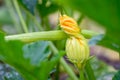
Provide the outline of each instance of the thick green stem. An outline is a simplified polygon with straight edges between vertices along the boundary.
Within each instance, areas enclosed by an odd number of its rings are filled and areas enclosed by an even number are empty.
[[[85,80],[84,77],[84,70],[81,69],[80,72],[80,79],[78,80]]]
[[[94,77],[94,73],[91,66],[89,61],[88,61],[85,67],[85,70],[89,79],[90,80],[96,80],[95,75]]]
[[[90,30],[82,30],[81,33],[86,39],[89,39],[97,35],[100,35],[98,33]]]
[[[73,80],[78,80],[78,79],[71,69],[70,67],[69,69],[69,67],[63,58],[61,58],[60,62],[66,71],[68,73],[72,79]],[[71,76],[72,76],[73,77],[71,77]]]
[[[26,25],[23,17],[20,11],[20,9],[18,5],[17,0],[12,0],[17,12],[21,22],[23,29],[26,33],[28,32],[27,25]]]
[[[7,41],[12,40],[19,40],[25,42],[34,42],[40,40],[59,40],[66,39],[68,37],[67,34],[66,35],[63,31],[59,30],[54,30],[56,31],[49,31],[37,32],[27,33],[14,35],[6,36],[5,38]],[[89,39],[90,38],[94,36],[99,35],[95,32],[94,32],[86,30],[82,30],[82,33],[85,37]]]
[[[27,33],[15,35],[7,36],[5,38],[7,41],[12,40],[19,40],[27,43],[30,42],[34,42],[40,40],[61,40],[67,38],[67,36],[64,32],[59,30],[60,31],[48,31],[44,32],[46,31],[42,32],[39,32]]]

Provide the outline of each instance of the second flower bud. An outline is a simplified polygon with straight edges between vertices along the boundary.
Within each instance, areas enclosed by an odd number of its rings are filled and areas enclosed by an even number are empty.
[[[76,37],[71,37],[67,39],[66,46],[66,51],[68,59],[73,63],[77,65],[77,67],[82,67],[82,64],[86,61],[88,60],[89,56],[89,48],[85,38],[81,35],[80,35]]]

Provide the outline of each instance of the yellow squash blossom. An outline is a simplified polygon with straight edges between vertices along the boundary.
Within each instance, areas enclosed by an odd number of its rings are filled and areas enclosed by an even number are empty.
[[[82,35],[78,36],[77,38],[75,37],[71,37],[67,39],[66,46],[66,52],[67,56],[70,61],[78,66],[80,67],[78,68],[82,67],[82,65],[84,62],[88,60],[89,56],[89,48],[87,43],[85,39]]]
[[[61,16],[60,17],[60,25],[61,27],[65,32],[66,33],[70,35],[75,35],[79,33],[80,31],[80,30],[75,20],[69,17],[70,16],[63,15]]]
[[[79,68],[81,68],[86,64],[84,63],[88,60],[89,56],[89,47],[85,38],[80,33],[80,29],[77,24],[75,20],[68,16],[64,15],[60,16],[60,25],[64,32],[68,34],[69,35],[71,36],[67,39],[66,44],[66,53],[69,60],[73,63]]]

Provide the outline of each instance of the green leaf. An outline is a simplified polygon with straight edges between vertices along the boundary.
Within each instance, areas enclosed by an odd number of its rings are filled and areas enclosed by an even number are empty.
[[[59,6],[58,5],[54,3],[49,0],[50,1],[44,0],[42,0],[42,3],[37,4],[37,9],[41,17],[44,17],[49,15],[49,14],[54,12],[58,10]]]
[[[17,72],[11,67],[7,64],[6,64],[1,61],[0,62],[0,80],[23,80],[23,79],[19,73]]]
[[[38,41],[40,42],[36,42],[28,44],[27,44],[23,47],[24,53],[24,57],[30,59],[31,64],[36,65],[37,65],[44,60],[47,59],[51,52],[49,48],[48,42],[46,41]]]
[[[120,80],[120,71],[118,71],[115,75],[112,80]]]
[[[119,52],[120,52],[120,37],[117,35],[120,34],[120,26],[119,28],[120,24],[120,0],[68,0],[62,1],[64,0],[56,0],[56,2],[58,1],[58,3],[60,3],[65,6],[66,6],[66,5],[79,11],[86,15],[92,19],[96,21],[105,27],[107,31],[105,36],[102,41],[101,40],[99,44],[106,47],[110,48]]]
[[[89,45],[95,45],[100,41],[101,41],[104,36],[105,35],[102,34],[95,36],[90,39],[89,41]]]
[[[0,25],[3,24],[1,25],[6,24],[13,24],[12,20],[10,19],[12,19],[9,13],[6,8],[0,8]]]
[[[9,69],[8,71],[10,72],[6,72],[2,77],[2,80],[23,80],[23,78],[18,74],[20,73],[16,72],[13,70],[10,71]],[[7,71],[7,70],[6,70],[6,71]]]
[[[22,6],[23,4],[23,8],[24,7],[33,14],[34,14],[34,12],[37,2],[37,0],[18,0],[18,1]]]
[[[54,56],[50,59],[49,60],[45,57],[49,55],[45,55],[50,53],[49,52],[47,49],[47,42],[44,46],[44,42],[43,41],[41,45],[38,41],[38,45],[36,45],[36,43],[31,44],[29,45],[30,44],[25,45],[25,46],[24,45],[22,42],[18,41],[12,41],[6,42],[4,39],[4,35],[0,34],[0,60],[1,60],[7,63],[12,66],[19,72],[20,72],[23,77],[27,80],[47,80],[48,77],[50,72],[56,64],[60,58],[60,56],[58,55]],[[41,55],[42,56],[45,58],[40,59],[42,57],[36,57],[37,55],[39,56]],[[45,50],[45,51],[43,50],[43,54],[41,51],[42,51],[41,49],[46,49]],[[40,49],[40,55],[38,53],[38,49],[39,51]],[[45,48],[41,48],[42,45]],[[23,51],[23,50],[26,50],[26,51],[24,51],[24,54]],[[31,51],[27,51],[27,50],[29,50]],[[33,51],[34,53],[34,54],[33,56]],[[35,63],[35,64],[32,63],[36,62]],[[31,48],[28,47],[30,46]],[[30,54],[29,56],[27,55]],[[24,49],[23,47],[23,46],[24,46]],[[34,51],[32,50],[36,50]]]

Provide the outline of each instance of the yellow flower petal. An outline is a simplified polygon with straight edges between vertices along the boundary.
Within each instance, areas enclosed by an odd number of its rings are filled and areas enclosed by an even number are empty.
[[[79,33],[80,31],[80,30],[75,20],[65,15],[61,16],[60,17],[60,25],[61,27],[64,31],[65,32],[70,35],[75,35]]]
[[[85,36],[80,35],[80,29],[77,24],[75,20],[69,17],[70,16],[62,15],[64,16],[60,16],[60,24],[61,28],[65,31],[64,32],[70,35],[70,38],[67,39],[66,46],[66,53],[68,58],[72,63],[77,64],[75,65],[79,68],[81,68],[85,65],[84,62],[86,62],[88,59],[90,54],[89,53],[89,47],[87,43],[85,38],[83,37]]]

